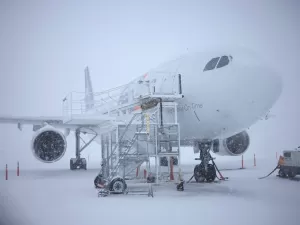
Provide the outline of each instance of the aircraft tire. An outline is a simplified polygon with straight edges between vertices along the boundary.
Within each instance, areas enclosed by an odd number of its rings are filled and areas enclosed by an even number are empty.
[[[208,170],[206,176],[206,181],[209,182],[213,182],[215,180],[216,176],[216,170],[214,166],[215,165],[209,164],[208,165]]]
[[[199,164],[195,166],[194,169],[194,177],[197,183],[198,182],[204,182],[205,180],[204,168],[203,168],[202,164]]]
[[[87,163],[85,158],[81,158],[80,161],[81,159],[81,169],[87,170]]]
[[[70,170],[74,170],[74,165],[72,157],[70,160]]]

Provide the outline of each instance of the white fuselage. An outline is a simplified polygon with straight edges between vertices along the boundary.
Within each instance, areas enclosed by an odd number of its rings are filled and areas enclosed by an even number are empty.
[[[180,124],[180,134],[183,146],[186,140],[193,140],[223,138],[229,137],[248,128],[268,112],[280,96],[282,89],[282,80],[278,75],[261,60],[251,53],[243,49],[243,50],[211,52],[205,53],[194,53],[185,55],[175,60],[163,64],[147,73],[147,79],[159,78],[168,73],[172,73],[181,74],[182,80],[182,92],[185,98],[178,100],[178,121]],[[207,63],[213,58],[227,56],[230,62],[226,66],[205,71],[203,71]],[[137,79],[145,79],[142,76]]]

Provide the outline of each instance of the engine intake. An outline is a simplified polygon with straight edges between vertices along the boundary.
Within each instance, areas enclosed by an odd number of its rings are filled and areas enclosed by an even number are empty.
[[[225,156],[225,155],[230,156],[238,156],[244,154],[247,150],[250,144],[250,138],[247,132],[245,131],[244,131],[225,139],[217,139],[213,141],[213,146],[212,150],[215,154]]]
[[[67,145],[67,143],[65,137],[61,132],[54,128],[50,126],[47,126],[43,128],[36,132],[32,139],[31,147],[33,152],[33,155],[40,161],[46,163],[52,163],[57,161],[61,159],[64,155],[66,151]]]

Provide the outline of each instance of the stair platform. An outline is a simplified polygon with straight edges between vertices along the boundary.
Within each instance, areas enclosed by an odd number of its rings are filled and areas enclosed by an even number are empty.
[[[116,118],[111,116],[98,114],[99,115],[82,114],[78,114],[80,115],[72,115],[72,116],[65,119],[64,119],[63,123],[65,124],[82,125],[99,125],[103,123],[104,122],[111,122],[116,120]]]

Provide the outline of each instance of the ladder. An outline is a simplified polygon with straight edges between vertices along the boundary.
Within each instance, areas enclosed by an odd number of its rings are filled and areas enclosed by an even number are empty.
[[[149,157],[150,155],[146,148],[146,152],[143,146],[138,147],[133,145],[138,144],[138,137],[145,136],[149,138],[150,132],[148,129],[149,125],[149,119],[145,125],[144,119],[145,115],[149,115],[142,112],[143,113],[138,113],[133,116],[129,123],[125,126],[124,130],[118,139],[118,141],[110,155],[107,159],[110,160],[115,154],[118,149],[119,151],[119,158],[115,157],[115,162],[111,169],[110,174],[109,172],[108,181],[118,174],[119,169],[123,169],[122,175],[123,179],[133,171],[139,166],[145,162],[149,161]],[[133,132],[133,136],[129,137],[124,137],[128,132],[130,126],[132,126],[136,129],[136,133],[131,131],[131,136]],[[134,124],[133,123],[138,116],[141,116],[141,124],[138,123]],[[154,114],[157,110],[153,110],[148,114]],[[141,149],[143,149],[145,153],[141,153]]]
[[[156,163],[160,157],[170,157],[173,155],[179,155],[180,138],[179,131],[179,126],[177,123],[177,105],[176,101],[183,98],[180,74],[171,74],[171,79],[164,79],[168,76],[156,77],[156,83],[151,80],[143,79],[112,89],[97,93],[93,93],[93,102],[86,103],[85,93],[73,92],[63,99],[63,107],[64,123],[78,125],[93,128],[101,138],[102,163],[101,170],[103,176],[110,179],[118,175],[124,178],[139,166],[145,162],[149,162],[149,157],[156,157]],[[138,87],[145,87],[142,92],[135,93],[130,102],[123,101],[125,91],[133,87]],[[165,154],[160,150],[163,148],[167,149],[169,144],[175,140],[178,144],[178,153],[169,152]],[[170,112],[163,110],[169,107],[173,108],[174,118],[172,122],[163,122],[165,118],[170,116]],[[168,133],[168,128],[175,127],[175,135]],[[163,93],[161,86],[166,86],[170,88]],[[86,108],[89,103],[93,104],[94,108]],[[147,121],[144,117],[148,114]],[[174,140],[169,140],[172,135]],[[120,175],[121,168],[124,172]],[[156,174],[158,174],[158,170],[156,166]],[[137,106],[140,110],[135,110]]]
[[[126,125],[124,124],[118,125],[117,129],[119,133],[116,138],[116,142],[111,151],[104,160],[108,163],[104,165],[103,173],[107,180],[111,181],[114,177],[119,176],[125,180],[132,172],[144,163],[150,163],[150,157],[156,157],[156,167],[155,171],[157,180],[159,176],[158,165],[158,159],[161,157],[166,157],[179,156],[179,142],[180,137],[179,132],[179,126],[176,121],[162,125],[160,120],[161,106],[159,104],[154,107],[133,115],[132,119]],[[174,153],[174,152],[165,153],[160,150],[163,148],[168,150],[168,146],[175,141],[178,143],[178,152]],[[165,107],[172,107],[177,106],[176,102],[168,102]],[[169,140],[172,138],[177,140]]]

